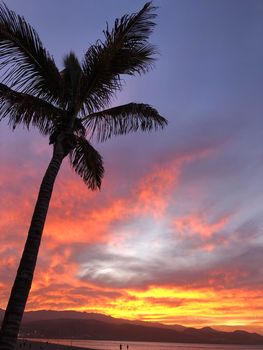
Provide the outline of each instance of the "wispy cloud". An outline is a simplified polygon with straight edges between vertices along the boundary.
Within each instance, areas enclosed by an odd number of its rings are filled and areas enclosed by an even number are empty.
[[[263,246],[262,229],[263,124],[262,75],[262,3],[255,1],[252,5],[245,2],[190,2],[163,2],[159,10],[159,22],[153,37],[162,53],[154,71],[139,79],[127,80],[127,88],[117,102],[142,101],[154,105],[170,122],[164,132],[115,138],[104,144],[96,145],[104,157],[106,173],[101,192],[91,193],[65,162],[56,182],[44,232],[34,281],[27,309],[72,309],[106,313],[116,316],[197,326],[209,325],[244,328],[263,332],[261,311],[263,274],[262,267]],[[0,232],[0,307],[5,307],[24,243],[38,189],[52,151],[47,141],[35,131],[18,128],[13,134],[2,121],[0,143],[1,170],[0,175],[0,205],[1,209]],[[82,53],[86,43],[97,39],[96,26],[127,12],[133,12],[142,5],[141,0],[119,2],[117,7],[93,5],[92,18],[86,21],[90,10],[88,2],[82,4],[75,24],[68,28],[68,19],[75,10],[75,4],[69,2],[51,13],[62,13],[60,39],[49,29],[57,26],[57,16],[50,15],[49,5],[43,2],[41,9],[31,0],[24,7],[17,1],[10,0],[10,7],[26,15],[58,57],[69,48]],[[48,12],[50,28],[45,25]]]

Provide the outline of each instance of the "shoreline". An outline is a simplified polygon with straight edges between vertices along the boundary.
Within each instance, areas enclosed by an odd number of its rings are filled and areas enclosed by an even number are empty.
[[[73,345],[67,345],[49,342],[47,341],[37,341],[25,339],[18,339],[16,345],[15,349],[18,350],[95,350],[91,348],[81,347],[80,347]]]

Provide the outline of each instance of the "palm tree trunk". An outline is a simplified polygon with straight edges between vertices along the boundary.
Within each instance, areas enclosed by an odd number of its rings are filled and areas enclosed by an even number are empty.
[[[26,242],[20,263],[3,320],[0,335],[0,350],[13,350],[16,344],[17,339],[20,326],[32,282],[42,235],[50,200],[52,193],[55,180],[63,160],[65,153],[60,145],[54,145],[53,155],[45,174],[41,184]]]

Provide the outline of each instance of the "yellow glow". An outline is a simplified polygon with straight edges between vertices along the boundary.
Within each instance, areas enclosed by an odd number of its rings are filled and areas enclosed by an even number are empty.
[[[39,309],[38,304],[46,309],[71,310],[102,313],[113,317],[133,320],[137,320],[153,322],[160,322],[166,324],[180,324],[185,326],[196,327],[212,326],[216,328],[225,330],[242,329],[258,332],[263,334],[263,319],[258,310],[258,305],[263,305],[263,295],[261,291],[237,290],[216,290],[209,288],[198,289],[190,288],[186,290],[182,288],[177,288],[168,286],[164,287],[157,287],[153,286],[145,290],[129,290],[106,288],[77,281],[79,282],[80,293],[75,293],[72,299],[71,289],[55,289],[40,296],[39,291],[44,284],[45,288],[44,276],[40,274],[42,278],[38,283],[36,282],[30,297],[28,310]],[[86,288],[92,292],[91,297],[83,295],[82,288]],[[68,282],[73,286],[77,280],[71,278]],[[64,276],[66,280],[66,270]]]
[[[123,292],[122,296],[108,302],[104,305],[97,305],[95,309],[87,305],[77,310],[86,311],[95,311],[110,315],[114,317],[135,320],[152,321],[161,322],[167,324],[181,324],[187,326],[201,327],[206,326],[217,326],[221,329],[225,329],[221,326],[234,327],[242,326],[249,330],[254,331],[263,332],[261,320],[256,311],[256,306],[263,295],[259,292],[239,291],[238,296],[234,291],[230,292],[225,290],[215,291],[206,289],[194,290],[194,289],[185,291],[178,288],[168,288],[152,287],[146,290],[131,290]],[[250,306],[248,308],[248,301]]]
[[[213,293],[206,291],[204,294],[204,291],[194,290],[181,290],[177,288],[167,288],[153,287],[145,291],[129,291],[128,293],[129,295],[138,297],[143,298],[177,298],[192,299],[197,298],[204,299]]]

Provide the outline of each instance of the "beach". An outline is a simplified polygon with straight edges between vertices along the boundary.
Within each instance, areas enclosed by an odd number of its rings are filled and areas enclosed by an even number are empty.
[[[48,342],[40,342],[29,340],[23,340],[19,339],[17,342],[16,346],[16,350],[70,350],[95,350],[90,348],[85,347],[85,348],[68,345],[50,343]]]

